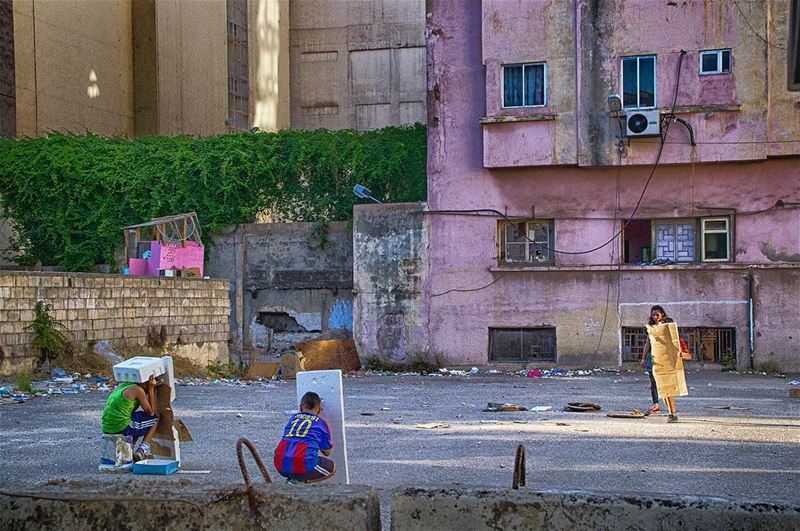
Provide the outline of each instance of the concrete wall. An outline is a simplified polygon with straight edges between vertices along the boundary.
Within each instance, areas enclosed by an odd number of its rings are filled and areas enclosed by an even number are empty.
[[[428,274],[428,233],[424,205],[419,203],[383,205],[361,205],[354,208],[353,261],[354,294],[354,337],[361,360],[376,357],[387,363],[407,363],[419,355],[427,358],[429,352],[428,319],[428,301],[425,296]]]
[[[0,272],[0,375],[33,367],[38,356],[31,349],[32,334],[24,328],[34,320],[33,310],[37,300],[43,299],[52,304],[53,316],[65,325],[78,345],[109,339],[114,344],[127,346],[144,345],[152,328],[158,334],[164,326],[169,345],[175,345],[176,352],[204,366],[210,361],[228,361],[228,318],[230,307],[227,282],[223,280],[135,277],[70,273],[26,273]]]
[[[309,503],[307,491],[277,484],[254,486],[255,512],[250,511],[243,485],[229,485],[201,486],[189,480],[158,482],[142,482],[117,476],[113,481],[99,482],[82,480],[80,487],[71,486],[71,481],[60,487],[40,487],[34,492],[22,492],[4,485],[0,494],[0,526],[4,529],[78,530],[111,529],[152,529],[157,521],[158,527],[171,530],[216,529],[237,529],[248,530],[277,529],[289,531],[319,528],[322,521],[327,530],[377,531],[381,528],[379,500],[376,490],[365,486],[322,485],[314,489],[314,503]],[[132,498],[148,500],[147,510],[142,510],[141,504],[131,503]]]
[[[617,275],[610,266],[620,263],[621,238],[606,245],[628,216],[643,220],[729,215],[732,226],[732,262],[721,265],[700,262],[684,268],[622,266],[620,297],[622,303],[654,302],[723,301],[739,282],[732,285],[726,267],[738,267],[742,276],[749,265],[776,265],[782,270],[766,283],[780,301],[797,293],[796,271],[800,262],[800,166],[796,157],[770,158],[772,123],[780,123],[786,138],[800,138],[797,107],[785,104],[783,83],[767,76],[765,44],[744,25],[734,5],[727,2],[650,3],[646,2],[576,2],[572,15],[561,2],[532,2],[521,11],[516,2],[494,1],[479,5],[448,0],[435,0],[429,3],[428,44],[428,198],[430,210],[494,209],[512,218],[554,219],[555,238],[555,265],[545,268],[502,265],[499,260],[498,215],[434,215],[430,217],[430,354],[444,356],[450,364],[474,364],[487,362],[487,326],[531,326],[561,322],[557,347],[569,362],[612,363],[616,358],[613,336],[600,342],[601,358],[593,359],[598,343],[584,327],[584,317],[598,322],[597,312],[605,307],[608,293],[615,309]],[[659,53],[658,100],[662,107],[675,80],[675,53],[683,46],[696,55],[686,58],[678,101],[703,145],[694,148],[668,139],[658,169],[653,170],[657,146],[645,140],[633,141],[621,168],[604,167],[615,162],[615,123],[609,119],[604,98],[617,90],[618,57],[634,53]],[[502,62],[547,60],[553,106],[549,119],[481,124],[481,118],[499,107],[499,69]],[[702,85],[713,81],[698,77],[697,49],[731,46],[734,51],[733,95],[741,110],[701,110],[716,93]],[[788,369],[799,366],[796,334],[784,334],[762,350],[756,341],[756,364],[771,354]],[[770,32],[784,22],[785,3],[750,2],[742,5],[757,28],[769,23]],[[569,53],[555,33],[570,26],[569,19],[585,34],[576,33],[575,74],[569,70]],[[764,298],[760,303],[763,326],[793,312]],[[543,36],[527,49],[513,38],[523,29]],[[579,271],[597,266],[609,271],[600,277]],[[579,91],[574,114],[569,89],[559,92],[561,86]],[[488,130],[506,132],[487,143]],[[783,104],[773,107],[771,94],[779,94]],[[652,170],[654,174],[637,209],[637,204]],[[739,313],[727,326],[743,326]],[[505,157],[505,162],[488,164],[487,158]],[[670,33],[677,20],[685,31]],[[678,125],[668,135],[685,135]],[[690,44],[677,44],[685,32]],[[739,348],[746,344],[740,331]],[[739,159],[737,164],[715,162]]]
[[[226,5],[224,1],[200,0],[189,3],[173,0],[140,0],[91,0],[64,2],[56,0],[15,0],[13,4],[16,84],[16,129],[19,136],[34,136],[54,131],[130,136],[137,134],[187,134],[206,135],[224,132],[227,113],[227,60]]]
[[[643,495],[620,497],[609,494],[576,492],[536,492],[531,490],[404,488],[392,492],[392,530],[448,530],[520,529],[537,530],[553,529],[596,530],[637,529],[644,530],[681,529],[686,531],[720,529],[758,530],[763,529],[792,529],[800,525],[800,508],[758,503],[740,503],[719,499],[703,499],[694,497],[656,498]]]
[[[5,77],[16,107],[15,134],[34,136],[52,131],[91,132],[103,135],[191,134],[207,135],[225,132],[228,107],[227,7],[224,0],[92,0],[63,2],[58,0],[15,0],[11,50],[16,79]],[[370,129],[425,120],[425,0],[300,0],[291,3],[287,0],[248,0],[249,124],[268,131],[286,128]],[[6,121],[13,116],[0,113]]]
[[[291,95],[291,127],[303,129],[340,129],[349,128],[363,130],[425,121],[425,0],[297,0],[291,3],[290,19]]]
[[[243,485],[201,485],[186,479],[159,484],[117,477],[113,480],[70,482],[24,491],[9,485],[0,485],[0,526],[5,529],[84,530],[103,528],[151,528],[154,522],[167,529],[278,529],[290,531],[322,528],[336,530],[373,531],[381,530],[381,512],[377,490],[367,486],[321,485],[314,489],[314,503],[309,503],[307,492],[281,484],[253,485],[255,508],[251,512]],[[691,497],[616,496],[612,494],[579,492],[538,492],[530,490],[402,487],[392,491],[391,530],[571,529],[584,530],[638,529],[645,530],[678,529],[689,531],[715,529],[759,530],[766,529],[796,529],[800,520],[800,508],[766,503],[747,503]],[[131,498],[150,500],[147,512],[130,502]]]
[[[55,0],[15,0],[13,4],[16,75],[17,134],[21,136],[35,136],[55,130],[80,134],[90,131],[100,134],[130,136],[133,132],[131,22],[131,0],[87,0],[80,2],[63,2]]]
[[[273,352],[291,347],[294,343],[332,328],[352,328],[352,298],[353,276],[352,232],[348,222],[333,222],[326,225],[311,223],[286,223],[250,224],[229,228],[214,236],[214,243],[209,249],[206,273],[210,276],[229,279],[232,308],[230,323],[235,343],[241,348]],[[289,329],[284,329],[285,323],[290,323]]]
[[[688,266],[650,267],[623,266],[620,271],[605,265],[589,268],[555,268],[545,271],[493,271],[476,278],[476,288],[494,281],[494,285],[475,294],[468,292],[434,293],[431,305],[437,308],[437,319],[430,321],[431,351],[453,364],[472,365],[486,363],[490,327],[507,328],[556,327],[557,366],[618,366],[621,362],[621,327],[644,327],[651,305],[661,304],[681,327],[736,328],[737,366],[744,369],[750,366],[749,339],[750,335],[748,287],[748,272],[754,276],[754,367],[770,362],[788,371],[800,371],[800,360],[795,349],[800,318],[784,309],[792,307],[788,300],[800,285],[800,269],[780,266],[757,268],[738,267],[712,270]]]
[[[203,136],[225,132],[225,121],[228,116],[227,57],[226,3],[218,0],[196,0],[192,2],[177,0],[158,0],[156,4],[156,26],[158,77],[158,133],[164,135],[189,134]]]

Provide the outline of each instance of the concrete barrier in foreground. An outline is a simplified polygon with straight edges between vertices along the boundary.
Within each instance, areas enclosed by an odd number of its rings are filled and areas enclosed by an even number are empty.
[[[87,482],[74,481],[26,492],[9,492],[8,485],[0,486],[0,529],[28,530],[165,529],[173,530],[260,529],[300,530],[317,529],[374,531],[381,528],[379,501],[375,489],[363,486],[328,485],[297,487],[281,484],[259,485],[254,488],[256,512],[250,512],[248,497],[242,485],[213,488],[193,485],[189,480],[165,481],[158,483],[119,479],[114,486],[105,483],[86,486]]]
[[[661,497],[631,496],[577,492],[536,492],[531,490],[442,488],[400,488],[392,491],[392,529],[397,531],[428,530],[456,531],[492,529],[559,530],[679,530],[683,531],[728,529],[733,530],[800,530],[800,507],[753,503],[739,503],[725,500],[691,497]]]

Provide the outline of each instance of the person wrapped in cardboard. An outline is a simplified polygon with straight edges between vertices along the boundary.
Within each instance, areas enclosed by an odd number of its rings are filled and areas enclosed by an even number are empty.
[[[657,395],[664,399],[669,411],[668,422],[678,422],[674,397],[688,395],[683,362],[684,358],[690,359],[691,355],[684,351],[679,335],[677,324],[667,316],[663,307],[656,305],[651,308],[650,318],[647,324],[648,342],[646,346],[645,357],[649,350],[652,360],[652,372],[657,388]]]

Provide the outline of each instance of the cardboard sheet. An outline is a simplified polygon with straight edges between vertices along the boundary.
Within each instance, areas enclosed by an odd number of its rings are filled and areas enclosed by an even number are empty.
[[[657,385],[658,393],[661,398],[668,397],[684,396],[688,395],[683,362],[680,356],[680,342],[677,324],[673,322],[654,325],[646,325],[651,349],[653,364],[653,374]]]
[[[335,462],[337,471],[334,477],[326,482],[349,484],[349,474],[347,458],[346,440],[344,426],[344,412],[342,374],[341,370],[322,370],[318,371],[297,372],[297,393],[296,405],[300,403],[302,396],[309,391],[316,392],[322,399],[324,410],[321,416],[326,420],[331,431],[334,448],[330,458]]]

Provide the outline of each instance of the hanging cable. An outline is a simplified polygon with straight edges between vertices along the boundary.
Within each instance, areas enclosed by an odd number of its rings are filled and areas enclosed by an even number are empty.
[[[738,0],[732,0],[739,14],[744,20],[746,24],[755,35],[759,37],[762,41],[771,46],[780,49],[785,49],[785,47],[780,45],[775,44],[759,33],[752,25],[744,13],[741,9],[739,5]]]
[[[660,161],[671,121],[667,121],[660,141],[656,158],[642,191],[633,210],[621,228],[607,241],[590,249],[579,251],[566,251],[550,247],[534,241],[528,235],[521,232],[515,227],[516,232],[538,248],[547,250],[557,254],[574,255],[588,254],[599,250],[612,243],[617,237],[621,235],[632,221],[637,213]],[[498,215],[508,222],[514,225],[514,221],[505,214],[495,209],[484,208],[480,209],[434,210],[425,212],[429,214],[474,214],[489,213]],[[677,73],[672,105],[670,115],[674,113],[680,81],[682,61],[686,51],[681,49],[677,69]]]

